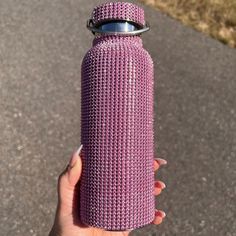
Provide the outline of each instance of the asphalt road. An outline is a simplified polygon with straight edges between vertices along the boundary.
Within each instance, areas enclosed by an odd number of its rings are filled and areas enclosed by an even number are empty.
[[[90,16],[93,7],[103,1],[61,0],[1,0],[0,5],[0,123],[0,236],[46,236],[52,224],[57,199],[56,192],[57,177],[65,166],[71,154],[80,143],[80,65],[84,54],[91,46],[93,36],[85,27],[86,21]],[[199,235],[236,236],[236,109],[236,51],[206,36],[180,24],[159,12],[145,6],[146,18],[150,23],[152,30],[142,36],[144,45],[152,56],[155,64],[155,142],[156,153],[168,159],[168,167],[161,169],[157,177],[166,183],[167,188],[157,200],[157,208],[165,210],[167,214],[165,222],[160,226],[151,226],[135,231],[132,235],[182,236]]]

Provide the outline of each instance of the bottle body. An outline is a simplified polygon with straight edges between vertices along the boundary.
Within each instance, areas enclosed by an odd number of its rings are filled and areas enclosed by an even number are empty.
[[[154,145],[153,112],[153,62],[147,51],[143,48],[141,38],[137,36],[127,36],[103,35],[95,38],[92,47],[85,56],[82,63],[81,80],[81,142],[83,146],[83,168],[80,189],[80,216],[83,223],[108,230],[124,230],[138,228],[150,223],[154,218],[154,174],[153,167]]]

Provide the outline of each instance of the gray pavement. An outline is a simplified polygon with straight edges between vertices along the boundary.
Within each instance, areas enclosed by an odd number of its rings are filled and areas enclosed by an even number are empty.
[[[61,0],[1,0],[0,5],[0,85],[1,89],[0,100],[0,193],[1,197],[0,208],[0,236],[42,236],[47,234],[53,221],[57,197],[56,192],[57,177],[66,164],[72,152],[80,143],[80,65],[84,54],[91,46],[93,36],[85,27],[86,20],[90,17],[93,6],[103,1]],[[155,127],[156,153],[168,159],[168,166],[159,171],[158,178],[166,182],[167,188],[157,200],[157,208],[166,210],[167,216],[165,222],[160,226],[149,226],[136,231],[131,235],[155,235],[170,236],[177,235],[236,236],[236,99],[236,51],[206,36],[180,24],[161,13],[145,6],[146,16],[151,26],[151,31],[143,35],[144,45],[152,56],[155,64]]]

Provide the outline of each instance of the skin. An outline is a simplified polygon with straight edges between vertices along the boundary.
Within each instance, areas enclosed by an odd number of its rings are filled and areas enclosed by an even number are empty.
[[[78,209],[79,196],[75,195],[80,191],[78,191],[82,168],[82,162],[81,157],[83,154],[81,146],[73,155],[67,168],[63,171],[59,177],[58,182],[58,201],[56,213],[54,223],[50,232],[48,236],[128,236],[131,231],[115,232],[105,231],[105,230],[87,226],[83,224],[80,220],[79,216],[75,213]],[[155,210],[155,217],[152,223],[158,225],[162,222],[165,217],[165,213],[160,210]],[[154,188],[154,195],[158,196],[165,187],[165,184],[161,181],[156,181]],[[167,164],[166,160],[159,158],[155,158],[154,163],[154,171],[157,171],[161,165]],[[74,201],[75,198],[78,201]]]

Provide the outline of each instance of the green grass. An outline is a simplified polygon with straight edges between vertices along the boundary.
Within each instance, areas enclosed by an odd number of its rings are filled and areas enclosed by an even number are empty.
[[[236,0],[139,0],[142,2],[155,7],[166,13],[172,17],[179,20],[185,24],[191,26],[196,29],[209,35],[232,47],[236,48]]]

